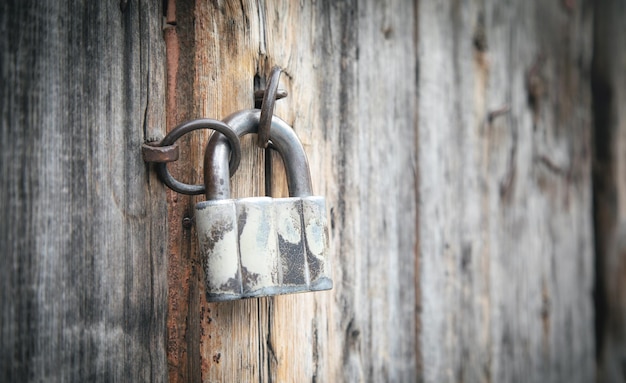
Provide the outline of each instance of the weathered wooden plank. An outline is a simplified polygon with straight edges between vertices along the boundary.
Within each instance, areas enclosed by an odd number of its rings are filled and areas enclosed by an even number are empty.
[[[598,382],[626,382],[626,377],[624,369],[626,358],[626,299],[625,292],[626,250],[626,186],[626,45],[623,37],[626,33],[626,4],[622,1],[605,0],[594,2],[594,40],[592,76],[594,128],[595,143],[594,158],[594,197],[596,261],[595,309],[598,364]]]
[[[0,315],[0,380],[16,382],[35,381],[60,382],[109,381],[164,381],[166,377],[165,330],[166,300],[166,207],[163,188],[142,161],[140,147],[144,140],[163,136],[164,110],[164,72],[160,4],[149,1],[95,2],[5,1],[0,4],[0,71],[2,78],[0,90],[0,177],[3,183],[0,192],[0,247],[2,251]]]
[[[168,303],[167,328],[167,350],[168,376],[170,382],[182,382],[199,381],[200,371],[200,358],[197,343],[199,338],[198,295],[197,281],[201,270],[198,263],[189,255],[192,236],[189,224],[185,224],[185,218],[192,219],[192,197],[180,195],[168,190],[167,194],[168,208]],[[183,101],[193,99],[193,68],[189,68],[194,56],[195,46],[193,38],[193,2],[169,0],[166,5],[166,23],[164,27],[164,38],[166,46],[167,78],[167,131],[173,129],[177,124],[193,118],[194,105]],[[178,161],[168,165],[170,171],[180,179],[189,182],[195,182],[199,173],[191,166],[184,166],[191,150],[198,146],[192,145],[200,134],[191,134],[179,140],[181,157]],[[190,173],[196,174],[195,178],[191,180]]]
[[[179,45],[193,46],[194,62],[177,58],[177,88],[178,94],[193,88],[193,97],[177,100],[182,107],[194,111],[186,117],[221,117],[253,106],[253,91],[262,87],[271,66],[278,65],[285,69],[280,86],[289,92],[289,97],[277,103],[276,114],[293,126],[303,143],[311,165],[314,191],[327,197],[330,215],[335,285],[334,291],[223,303],[207,304],[193,289],[201,290],[203,277],[193,272],[198,264],[194,237],[171,232],[177,245],[176,262],[169,258],[179,275],[191,276],[188,283],[184,278],[170,279],[170,293],[181,298],[170,306],[170,317],[189,316],[186,323],[178,321],[176,336],[169,341],[179,345],[192,339],[185,347],[200,350],[196,362],[178,349],[170,358],[179,362],[169,373],[177,381],[192,380],[215,381],[412,381],[416,380],[415,287],[416,233],[416,80],[414,3],[406,1],[368,2],[243,2],[218,2],[176,3],[176,30]],[[234,197],[263,194],[263,157],[248,138],[244,140],[244,161],[232,181]],[[184,163],[188,180],[199,180],[203,139],[198,137],[188,144],[195,150]],[[279,158],[275,157],[273,195],[285,196],[286,188]],[[194,201],[175,197],[177,214],[192,211]],[[201,371],[184,367],[201,360]],[[180,19],[184,16],[189,23],[193,18],[194,32]],[[199,339],[188,334],[201,333]]]
[[[590,2],[482,1],[474,2],[420,2],[419,15],[419,212],[421,315],[421,353],[425,382],[476,381],[588,382],[594,379],[594,349],[592,304],[593,258],[591,193],[590,102],[591,19]]]

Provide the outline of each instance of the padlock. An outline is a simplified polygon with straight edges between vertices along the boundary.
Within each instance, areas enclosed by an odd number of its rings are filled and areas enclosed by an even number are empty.
[[[253,197],[230,199],[230,179],[228,162],[230,153],[228,141],[223,135],[216,133],[210,138],[205,155],[204,172],[206,191],[206,200],[197,204],[195,218],[200,251],[206,280],[206,295],[208,301],[220,301],[312,291],[328,290],[332,288],[331,267],[328,255],[328,235],[325,198],[312,195],[309,167],[305,152],[296,134],[286,122],[274,116],[271,123],[270,138],[273,147],[281,155],[286,172],[290,198]],[[260,112],[256,109],[235,113],[224,120],[240,137],[258,131]]]

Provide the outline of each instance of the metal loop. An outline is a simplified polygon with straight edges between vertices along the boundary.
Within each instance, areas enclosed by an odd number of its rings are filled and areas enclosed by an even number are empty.
[[[274,66],[271,71],[269,80],[263,96],[263,101],[261,107],[260,119],[258,128],[257,145],[261,148],[267,148],[270,137],[270,128],[278,89],[279,81],[282,70],[278,66]]]
[[[312,196],[310,170],[304,149],[294,130],[285,122],[274,115],[271,121],[271,143],[282,157],[285,170],[290,197]],[[227,140],[223,137],[217,135],[210,138],[205,154],[204,175],[207,188],[206,196],[207,200],[231,199],[229,178],[232,172],[228,167],[229,149]],[[260,113],[258,109],[239,111],[223,119],[240,137],[258,132]]]
[[[186,134],[195,130],[204,129],[209,129],[214,130],[222,134],[227,138],[230,145],[231,151],[229,162],[231,176],[237,169],[241,159],[241,144],[238,136],[230,126],[223,122],[211,119],[198,119],[186,122],[176,127],[164,137],[159,146],[168,146],[172,145],[181,137]],[[157,173],[162,182],[166,184],[171,189],[179,193],[189,195],[205,194],[205,185],[192,185],[183,183],[175,179],[170,173],[167,167],[167,163],[156,163],[156,169]]]

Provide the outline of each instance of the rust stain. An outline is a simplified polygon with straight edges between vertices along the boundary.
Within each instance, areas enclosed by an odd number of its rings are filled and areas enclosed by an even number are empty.
[[[176,25],[176,1],[174,0],[168,0],[166,6],[165,18],[165,22],[170,25]]]
[[[194,318],[188,315],[195,310],[194,298],[198,295],[194,291],[196,271],[189,256],[192,231],[183,227],[184,219],[192,201],[189,197],[179,195],[169,189],[167,193],[168,211],[168,253],[169,257],[168,278],[167,354],[169,382],[179,382],[194,381],[199,372],[195,356],[198,352],[193,345],[199,335],[200,329],[196,329]],[[175,0],[168,0],[166,11],[166,23],[163,31],[166,53],[166,79],[167,83],[166,110],[166,124],[168,131],[174,128],[183,118],[187,118],[189,105],[179,105],[180,93],[185,91],[178,77],[181,60],[181,39],[185,39],[185,34],[177,25]],[[188,164],[183,152],[182,161],[177,161],[169,165],[171,170],[176,174],[188,173]]]
[[[185,357],[186,349],[183,338],[185,333],[184,322],[180,322],[180,313],[185,313],[187,304],[181,290],[171,286],[182,286],[189,276],[180,265],[180,244],[178,240],[181,236],[180,230],[175,220],[178,197],[172,191],[168,190],[167,195],[168,202],[169,230],[168,252],[169,256],[168,279],[169,292],[168,297],[168,313],[167,326],[168,332],[167,353],[169,378],[169,382],[177,382],[185,380],[181,373],[186,369]],[[172,111],[176,110],[176,76],[178,68],[179,49],[176,28],[166,26],[164,30],[164,37],[166,50],[167,72],[167,104],[166,123],[168,131],[175,127],[176,117]],[[168,11],[175,2],[175,1],[170,0],[168,4]]]

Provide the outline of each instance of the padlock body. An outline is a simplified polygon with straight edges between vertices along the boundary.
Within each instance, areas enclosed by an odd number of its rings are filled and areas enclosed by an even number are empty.
[[[219,301],[311,291],[327,290],[332,288],[330,264],[328,257],[328,232],[324,197],[297,197],[283,198],[253,197],[234,200],[210,200],[196,204],[196,221],[200,254],[203,260],[206,282],[206,293],[208,301]]]

